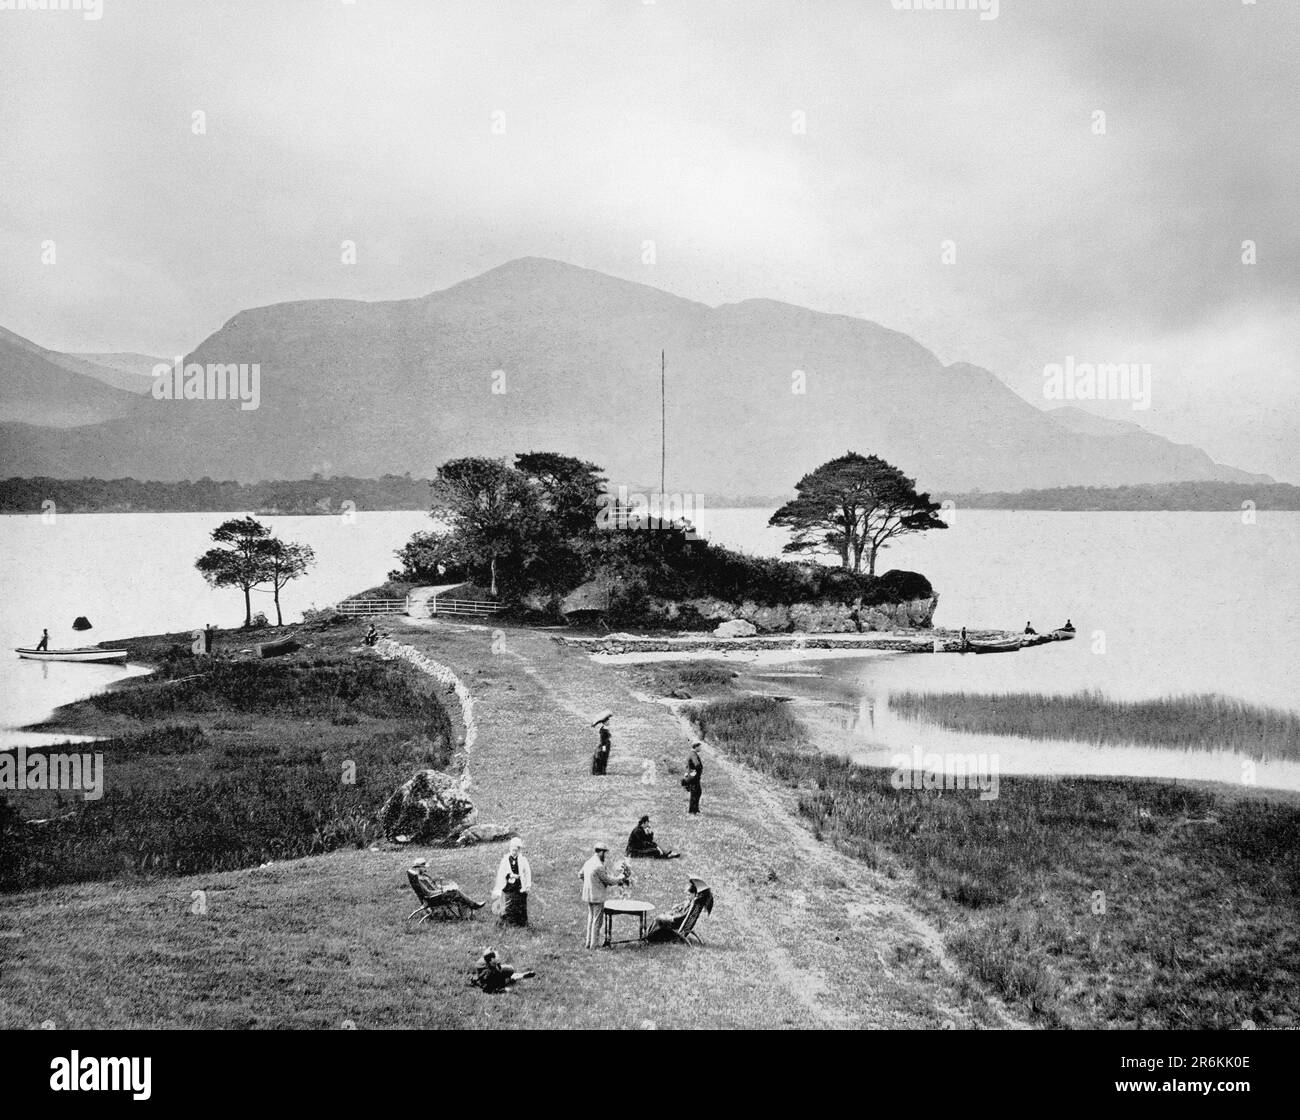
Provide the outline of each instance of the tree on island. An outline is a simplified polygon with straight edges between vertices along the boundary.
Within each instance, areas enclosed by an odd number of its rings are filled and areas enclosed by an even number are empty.
[[[286,542],[274,537],[262,541],[259,550],[265,572],[265,581],[272,585],[278,627],[283,625],[279,592],[289,582],[304,574],[315,561],[314,550],[308,545],[295,542]]]
[[[522,570],[537,554],[537,531],[541,526],[542,512],[525,476],[502,460],[468,457],[449,461],[441,466],[431,484],[433,517],[446,523],[460,559],[468,569],[486,569],[489,576],[491,594],[498,595],[498,564],[509,557],[511,570]]]
[[[777,510],[769,520],[769,525],[790,530],[794,538],[783,548],[786,553],[827,552],[838,555],[842,569],[861,574],[863,557],[867,558],[869,576],[875,575],[877,553],[893,538],[906,533],[948,528],[936,515],[940,507],[927,493],[917,493],[914,480],[906,477],[902,471],[880,458],[850,452],[805,475],[796,486],[797,496]]]

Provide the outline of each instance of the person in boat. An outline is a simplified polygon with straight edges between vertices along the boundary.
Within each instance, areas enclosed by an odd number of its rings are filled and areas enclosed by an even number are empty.
[[[513,965],[500,961],[495,950],[490,947],[485,947],[469,982],[487,993],[493,994],[506,990],[521,979],[530,978],[536,975],[534,970],[517,971]]]
[[[461,890],[456,882],[436,879],[429,873],[427,859],[422,857],[415,860],[409,870],[415,873],[420,885],[430,896],[449,895],[456,901],[473,909],[481,909],[485,904],[472,899]]]
[[[962,650],[965,650],[968,646],[967,630],[964,625],[961,629],[960,641]]]
[[[500,918],[501,922],[518,926],[526,926],[528,921],[527,904],[532,881],[530,865],[523,854],[524,842],[518,835],[510,839],[508,850],[499,864],[493,892],[493,898],[501,900]]]
[[[36,647],[36,651],[48,651],[48,629],[44,629],[40,640]]]
[[[379,634],[374,624],[371,623],[363,639],[365,646],[375,646],[379,638]]]
[[[609,726],[610,716],[606,715],[598,721],[599,733],[598,745],[593,755],[591,774],[596,775],[605,775],[612,746],[612,738]]]
[[[1027,621],[1024,631],[1024,635],[1036,635],[1037,631],[1033,628],[1031,622]]]
[[[713,897],[711,889],[700,879],[690,878],[687,894],[678,904],[666,912],[656,917],[647,933],[646,940],[652,942],[670,942],[675,940],[682,925],[694,906],[698,903],[705,912],[711,913],[713,906]]]
[[[660,847],[655,840],[653,832],[650,827],[650,816],[643,815],[629,836],[625,853],[631,858],[680,859],[681,853]]]
[[[1071,633],[1075,632],[1075,628],[1073,625],[1071,620],[1067,618],[1067,621],[1061,629],[1062,631]]]
[[[682,786],[689,791],[688,814],[693,815],[698,815],[702,788],[702,779],[703,765],[698,750],[700,743],[696,742],[692,746],[686,765],[686,772],[681,782]]]

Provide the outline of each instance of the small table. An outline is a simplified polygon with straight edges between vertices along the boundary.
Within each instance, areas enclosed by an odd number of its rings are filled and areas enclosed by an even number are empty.
[[[609,947],[615,944],[644,940],[647,932],[648,915],[656,908],[651,903],[630,899],[610,899],[604,903],[604,946]],[[612,928],[614,916],[622,914],[638,916],[639,922],[639,931],[636,939],[625,939],[617,942],[612,940]]]

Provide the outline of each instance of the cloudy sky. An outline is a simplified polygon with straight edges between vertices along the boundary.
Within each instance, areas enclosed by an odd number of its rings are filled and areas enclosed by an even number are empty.
[[[1000,0],[995,20],[970,12],[895,11],[892,0],[522,0],[104,0],[98,21],[70,11],[0,11],[0,325],[54,349],[184,352],[244,307],[308,297],[397,298],[425,294],[522,255],[551,256],[716,304],[760,295],[875,320],[914,336],[945,360],[982,364],[1041,407],[1044,365],[1065,361],[1152,363],[1151,410],[1119,402],[1092,407],[1209,451],[1216,459],[1300,483],[1300,271],[1299,2],[1288,0]],[[356,264],[341,263],[342,241],[356,242]],[[1255,242],[1257,263],[1243,264],[1243,241]]]

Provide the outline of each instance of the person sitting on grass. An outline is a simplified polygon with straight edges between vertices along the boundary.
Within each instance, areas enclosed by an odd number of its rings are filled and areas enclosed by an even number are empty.
[[[369,647],[375,646],[380,636],[375,625],[371,623],[363,639],[365,645]]]
[[[516,971],[512,965],[500,961],[494,949],[490,947],[485,947],[469,982],[484,992],[494,994],[506,990],[520,980],[536,976],[534,971]]]
[[[660,847],[655,840],[653,832],[650,827],[650,816],[643,815],[629,836],[625,853],[631,858],[680,859],[681,853]]]
[[[682,926],[694,907],[698,904],[706,913],[711,913],[713,906],[713,898],[712,891],[702,879],[690,878],[687,894],[675,907],[655,918],[645,940],[652,942],[671,942],[677,940]]]

